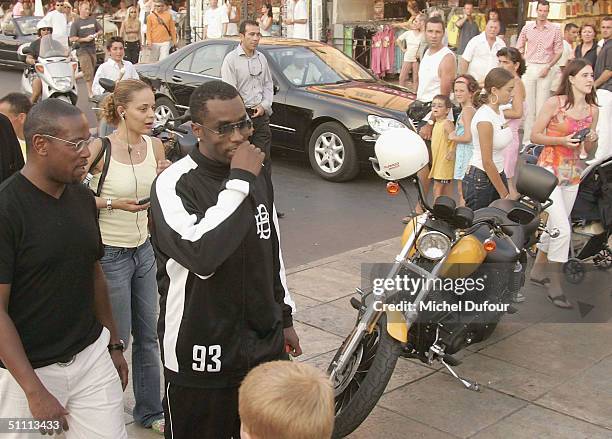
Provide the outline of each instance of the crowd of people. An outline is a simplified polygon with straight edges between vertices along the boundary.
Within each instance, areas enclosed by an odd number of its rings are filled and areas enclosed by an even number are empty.
[[[240,15],[231,1],[222,6],[211,0],[206,31],[210,38],[237,31],[241,43],[227,55],[221,68],[222,81],[210,81],[194,90],[189,107],[198,148],[174,165],[165,159],[162,143],[149,135],[153,126],[155,99],[150,86],[140,81],[133,67],[143,32],[137,7],[122,5],[122,36],[107,40],[108,61],[95,70],[95,37],[100,31],[90,3],[81,2],[66,37],[80,44],[78,54],[91,94],[100,92],[100,77],[117,80],[115,90],[103,99],[101,117],[117,130],[100,139],[92,139],[86,117],[77,107],[51,98],[33,106],[28,97],[15,92],[0,99],[0,394],[0,417],[49,420],[42,431],[66,430],[69,437],[125,438],[122,389],[127,387],[128,371],[123,352],[131,339],[134,418],[139,424],[173,438],[264,438],[296,431],[301,438],[330,438],[333,422],[333,392],[325,375],[305,365],[284,361],[303,353],[291,318],[295,307],[286,284],[272,180],[270,117],[272,113],[273,81],[265,56],[256,49],[270,22],[270,5],[263,6],[259,19],[234,22]],[[571,234],[569,218],[586,158],[601,159],[611,155],[610,137],[612,78],[612,18],[601,21],[602,47],[595,43],[592,26],[565,25],[564,33],[547,20],[549,3],[539,0],[537,20],[523,29],[514,48],[499,39],[500,22],[491,14],[481,33],[471,23],[470,1],[457,25],[462,49],[459,57],[446,46],[446,24],[441,16],[416,13],[406,44],[404,81],[412,73],[418,103],[432,105],[419,132],[430,144],[430,164],[418,173],[426,194],[456,196],[458,203],[477,210],[500,198],[517,199],[516,179],[521,145],[533,142],[544,146],[537,163],[559,178],[548,211],[548,229],[559,229],[559,237],[543,236],[530,280],[548,289],[548,299],[559,308],[574,306],[560,293],[559,270],[550,267],[567,261]],[[172,15],[164,3],[153,0],[146,16],[146,44],[156,45],[164,56],[177,41]],[[308,29],[300,0],[291,13],[292,37]],[[55,32],[55,24],[41,28],[41,34]],[[582,129],[589,129],[583,141],[574,137]],[[582,43],[573,48],[579,29]]]
[[[609,157],[612,153],[610,141],[612,73],[612,17],[603,18],[601,28],[601,44],[596,42],[594,26],[586,24],[579,28],[571,22],[565,25],[563,38],[560,28],[547,20],[550,6],[547,1],[538,1],[537,19],[523,28],[514,47],[509,47],[498,37],[500,22],[489,18],[482,33],[474,35],[476,27],[466,28],[473,5],[467,1],[464,19],[457,22],[462,49],[455,54],[444,45],[445,24],[439,16],[431,16],[426,20],[423,31],[428,47],[421,56],[415,81],[417,104],[431,103],[431,112],[420,131],[421,136],[430,142],[430,164],[418,174],[426,194],[433,182],[433,197],[457,194],[457,204],[479,209],[500,198],[518,199],[515,177],[520,167],[519,151],[531,143],[545,145],[537,163],[554,173],[560,182],[551,197],[554,203],[548,210],[548,228],[560,230],[559,237],[553,238],[544,234],[531,278],[534,283],[548,288],[548,297],[554,305],[567,309],[573,306],[563,295],[558,295],[560,284],[558,265],[567,261],[571,239],[570,215],[576,198],[581,174],[588,164]],[[453,92],[458,109],[454,118],[450,97]],[[582,139],[576,138],[578,132],[585,129],[589,133]],[[579,29],[582,43],[573,48]],[[423,15],[417,14],[414,21],[419,28]],[[468,29],[470,39],[460,37]],[[516,296],[515,301],[525,300],[522,296]],[[420,205],[416,213],[423,212]]]
[[[104,138],[92,138],[85,115],[75,106],[53,98],[33,105],[25,95],[13,92],[0,100],[1,172],[0,215],[0,394],[0,417],[47,419],[36,432],[18,432],[19,438],[64,431],[67,437],[126,438],[122,392],[128,384],[128,368],[123,353],[131,340],[135,422],[171,438],[228,438],[259,439],[273,437],[331,438],[335,402],[328,377],[311,366],[287,361],[302,354],[299,338],[293,326],[294,303],[287,289],[271,175],[269,116],[272,112],[273,85],[269,65],[257,48],[261,38],[260,21],[246,20],[239,25],[241,43],[224,61],[221,81],[211,81],[195,89],[189,106],[199,147],[175,165],[166,160],[161,142],[151,136],[155,102],[152,87],[137,79],[121,77],[101,105],[101,118],[117,129]],[[108,41],[110,71],[125,52],[120,36]],[[255,63],[261,72],[251,75]],[[162,369],[165,385],[159,388]]]

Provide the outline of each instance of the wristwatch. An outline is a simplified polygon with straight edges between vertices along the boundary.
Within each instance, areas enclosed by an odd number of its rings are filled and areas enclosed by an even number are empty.
[[[428,121],[427,119],[427,124],[431,126],[433,126],[435,123],[433,119],[429,119]]]
[[[112,199],[108,198],[106,204],[107,211],[110,212],[113,210],[112,203]]]
[[[111,352],[115,350],[120,350],[118,351],[124,352],[125,350],[125,345],[124,341],[120,339],[119,342],[120,343],[113,344],[109,344],[108,347],[108,351]]]

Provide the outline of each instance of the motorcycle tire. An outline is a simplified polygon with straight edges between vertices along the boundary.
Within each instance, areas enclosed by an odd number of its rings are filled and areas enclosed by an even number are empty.
[[[386,317],[384,313],[379,320],[373,332],[365,336],[356,352],[355,357],[361,350],[362,354],[358,365],[349,367],[357,367],[357,371],[343,390],[336,396],[335,401],[336,416],[332,439],[342,438],[353,432],[369,415],[382,395],[392,375],[403,347],[400,342],[392,338],[386,331]]]

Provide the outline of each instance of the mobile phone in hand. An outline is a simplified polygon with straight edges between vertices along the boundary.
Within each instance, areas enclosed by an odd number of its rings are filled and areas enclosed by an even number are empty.
[[[583,142],[588,134],[590,133],[590,128],[584,128],[575,133],[574,134],[572,138],[574,140],[579,142]]]
[[[140,199],[137,204],[139,205],[143,205],[149,203],[150,199],[150,197],[145,197],[147,198]]]

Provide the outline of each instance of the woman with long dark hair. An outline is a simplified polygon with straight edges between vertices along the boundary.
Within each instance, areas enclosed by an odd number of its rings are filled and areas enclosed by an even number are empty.
[[[547,209],[548,215],[547,230],[559,229],[559,234],[555,239],[546,234],[543,235],[531,276],[531,282],[549,288],[547,298],[556,306],[563,308],[574,307],[563,294],[558,294],[561,290],[560,265],[567,261],[571,240],[571,226],[569,218],[578,192],[581,174],[586,166],[580,154],[583,145],[588,152],[596,146],[597,137],[596,130],[599,113],[594,85],[593,68],[586,59],[576,59],[569,62],[563,72],[561,83],[556,95],[548,99],[540,111],[533,127],[531,138],[534,142],[545,146],[538,160],[538,164],[554,173],[560,182],[551,195],[552,205]],[[582,144],[575,138],[577,132],[589,128],[589,132]]]
[[[485,78],[484,87],[480,94],[476,94],[474,98],[474,106],[478,108],[471,121],[471,131],[474,150],[468,171],[463,180],[463,192],[466,206],[474,210],[489,206],[490,203],[499,198],[507,198],[509,194],[506,178],[504,172],[504,151],[512,141],[512,133],[506,121],[503,110],[499,107],[508,103],[512,96],[515,85],[513,74],[501,67],[497,67],[491,70]]]
[[[266,3],[268,4],[263,5],[261,11],[262,15],[260,16],[259,21],[260,31],[262,36],[271,36],[271,29],[273,20],[272,7],[271,3]]]

